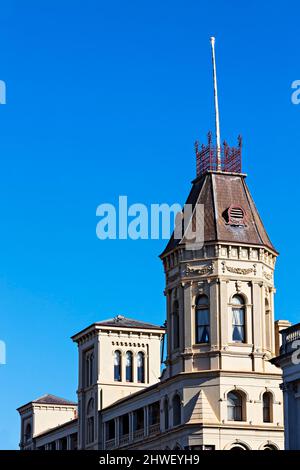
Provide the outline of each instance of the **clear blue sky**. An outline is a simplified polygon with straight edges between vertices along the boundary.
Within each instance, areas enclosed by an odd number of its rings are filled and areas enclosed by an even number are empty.
[[[276,270],[276,317],[300,321],[299,290],[298,207],[299,201],[300,107],[291,104],[291,82],[300,78],[299,61],[299,2],[290,1],[280,5],[270,1],[186,1],[170,0],[132,1],[2,0],[0,6],[0,79],[7,83],[7,104],[0,107],[0,215],[0,338],[7,343],[7,366],[0,366],[0,449],[17,448],[19,436],[19,420],[16,407],[45,393],[52,393],[71,399],[76,399],[77,351],[69,336],[92,322],[119,314],[162,323],[165,313],[163,268],[157,256],[165,245],[165,241],[99,241],[95,234],[97,205],[104,202],[116,203],[119,194],[128,195],[129,203],[184,202],[195,174],[194,139],[205,140],[207,131],[213,127],[211,67],[209,36],[216,35],[222,136],[233,144],[239,132],[244,136],[243,170],[248,173],[247,181],[273,243],[281,253]]]

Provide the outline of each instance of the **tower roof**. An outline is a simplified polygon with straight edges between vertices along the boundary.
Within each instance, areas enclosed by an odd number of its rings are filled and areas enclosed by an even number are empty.
[[[197,179],[193,181],[193,185],[185,205],[192,205],[192,217],[194,217],[196,204],[202,204],[204,207],[204,242],[221,242],[233,244],[242,244],[266,247],[277,253],[273,245],[268,236],[245,181],[246,174],[215,171],[208,170],[205,174],[201,174]],[[175,239],[174,232],[161,256],[163,257],[185,241],[182,239]]]
[[[128,328],[149,329],[163,329],[163,327],[154,324],[125,317],[125,316],[121,315],[117,315],[117,316],[111,319],[104,320],[96,323],[96,325],[101,326],[121,327]]]

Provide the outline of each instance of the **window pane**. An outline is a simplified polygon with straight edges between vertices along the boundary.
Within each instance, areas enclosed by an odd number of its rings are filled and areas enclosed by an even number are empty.
[[[127,382],[131,382],[133,381],[132,358],[132,354],[131,352],[127,352],[126,355],[126,380]]]

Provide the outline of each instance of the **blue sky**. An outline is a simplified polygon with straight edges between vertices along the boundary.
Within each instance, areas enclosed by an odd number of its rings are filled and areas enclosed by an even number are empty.
[[[248,184],[272,240],[281,254],[276,269],[276,317],[300,321],[298,290],[299,171],[300,141],[299,137],[300,107],[291,103],[291,83],[299,78],[299,2],[290,1],[281,6],[269,1],[198,1],[78,0],[2,1],[0,5],[0,78],[7,84],[7,104],[0,107],[0,338],[7,344],[7,365],[0,367],[0,449],[17,448],[19,436],[19,420],[15,408],[47,392],[72,399],[76,399],[77,351],[69,336],[92,322],[119,314],[162,323],[165,313],[163,270],[158,255],[165,245],[165,241],[101,241],[96,238],[96,207],[103,202],[116,203],[119,195],[127,195],[130,203],[184,202],[195,174],[194,140],[205,140],[207,131],[213,128],[213,101],[209,36],[216,35],[222,137],[234,144],[239,133],[244,137],[243,170],[248,173]]]

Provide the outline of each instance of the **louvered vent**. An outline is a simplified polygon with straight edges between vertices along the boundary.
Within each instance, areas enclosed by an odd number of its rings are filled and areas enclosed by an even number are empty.
[[[245,225],[245,212],[241,206],[232,206],[234,205],[230,206],[227,212],[227,218],[228,224],[237,226],[241,226]]]

